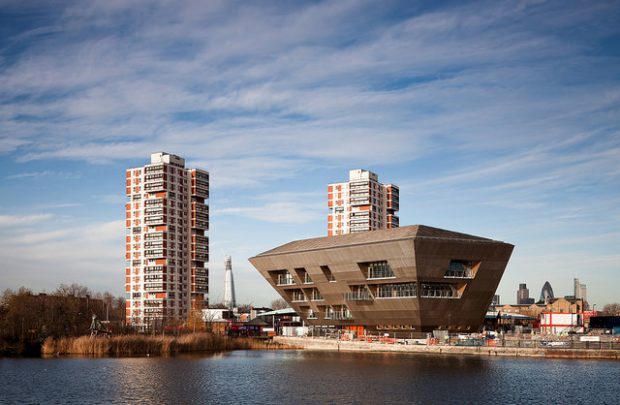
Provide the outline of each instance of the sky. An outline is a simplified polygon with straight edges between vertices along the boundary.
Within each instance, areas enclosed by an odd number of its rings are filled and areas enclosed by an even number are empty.
[[[185,157],[188,166],[206,169],[211,173],[210,302],[222,301],[224,255],[231,254],[238,302],[267,306],[277,295],[246,259],[288,241],[326,235],[327,183],[345,181],[350,169],[362,168],[377,172],[380,180],[401,186],[400,225],[422,224],[502,240],[516,246],[498,289],[502,303],[515,303],[518,283],[526,283],[535,299],[547,280],[557,296],[572,295],[575,276],[588,286],[588,301],[598,307],[620,300],[620,3],[612,1],[322,1],[300,2],[262,1],[54,1],[0,0],[0,289],[26,286],[36,291],[52,291],[61,283],[82,283],[93,290],[124,294],[124,169],[145,165],[151,152],[164,151]]]

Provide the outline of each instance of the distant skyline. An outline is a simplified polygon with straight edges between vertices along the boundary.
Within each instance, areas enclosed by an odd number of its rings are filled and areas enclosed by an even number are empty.
[[[419,2],[325,1],[299,2],[174,1],[0,1],[0,258],[0,289],[24,287],[52,292],[59,284],[75,282],[124,296],[124,169],[144,165],[152,152],[163,151],[186,157],[188,166],[207,170],[211,173],[210,300],[216,303],[224,299],[224,255],[233,257],[237,302],[267,305],[278,296],[246,259],[291,240],[326,235],[327,184],[345,180],[350,169],[367,169],[400,186],[400,225],[422,224],[506,241],[516,246],[499,288],[502,303],[515,303],[519,283],[526,283],[534,297],[548,280],[557,296],[572,295],[574,277],[587,285],[589,302],[597,307],[620,300],[620,10],[618,2],[534,1]]]

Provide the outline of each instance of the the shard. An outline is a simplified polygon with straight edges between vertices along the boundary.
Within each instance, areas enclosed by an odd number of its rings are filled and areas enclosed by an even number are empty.
[[[232,271],[231,256],[225,255],[225,281],[224,300],[223,304],[227,307],[233,309],[236,305],[234,282]]]

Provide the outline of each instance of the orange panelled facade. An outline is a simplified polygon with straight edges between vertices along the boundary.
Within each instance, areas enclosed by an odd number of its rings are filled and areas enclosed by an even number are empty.
[[[208,172],[196,169],[186,169],[184,158],[162,152],[152,153],[150,164],[126,171],[126,190],[128,199],[126,203],[126,283],[128,315],[127,323],[146,332],[154,325],[163,325],[169,322],[183,322],[189,317],[192,303],[198,301],[206,303],[208,288],[208,271],[206,267],[208,260],[208,207],[207,203],[209,184]]]
[[[398,186],[379,183],[377,174],[361,169],[349,171],[349,181],[344,183],[336,183],[328,185],[328,236],[399,227],[398,217],[394,214],[398,209]]]

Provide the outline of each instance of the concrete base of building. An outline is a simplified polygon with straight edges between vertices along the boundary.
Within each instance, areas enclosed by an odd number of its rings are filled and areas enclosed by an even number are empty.
[[[409,345],[394,343],[338,340],[325,338],[297,337],[290,337],[276,336],[273,341],[286,345],[297,347],[312,351],[372,352],[392,352],[434,355],[462,355],[520,357],[557,358],[584,359],[605,359],[620,360],[620,350],[594,349],[564,349],[542,348],[522,348],[481,346],[477,347],[463,346],[433,345]]]

